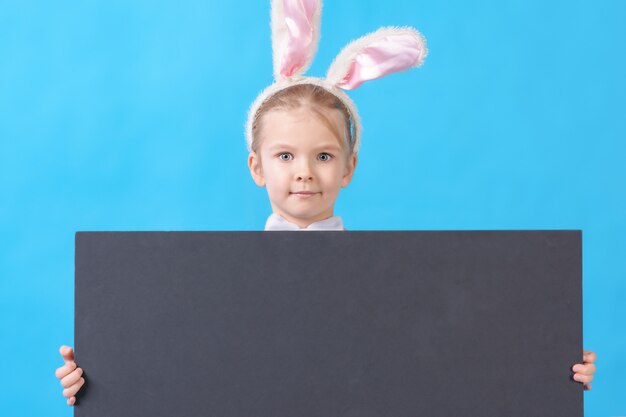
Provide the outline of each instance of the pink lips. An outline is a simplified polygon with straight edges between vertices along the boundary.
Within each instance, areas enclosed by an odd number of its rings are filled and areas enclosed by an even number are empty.
[[[318,193],[308,192],[297,192],[291,193],[300,197],[306,198],[314,195]]]

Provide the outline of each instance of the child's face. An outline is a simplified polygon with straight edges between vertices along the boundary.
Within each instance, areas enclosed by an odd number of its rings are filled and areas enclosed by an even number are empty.
[[[248,159],[248,164],[255,183],[260,186],[266,186],[273,212],[282,216],[287,220],[303,228],[314,222],[333,216],[334,204],[341,188],[347,186],[351,180],[357,161],[356,154],[348,156],[339,139],[317,116],[303,109],[272,111],[263,116],[260,147],[257,153],[251,152]],[[341,120],[341,113],[337,110],[331,110],[328,114],[338,124]],[[314,192],[310,195],[296,194],[303,191]]]

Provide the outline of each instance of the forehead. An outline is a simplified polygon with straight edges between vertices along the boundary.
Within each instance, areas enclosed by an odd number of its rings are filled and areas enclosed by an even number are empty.
[[[314,111],[304,108],[293,110],[273,110],[263,115],[262,140],[262,147],[268,150],[279,147],[289,147],[301,149],[326,147],[339,149],[343,148],[342,140],[336,133],[342,129],[344,121],[339,110],[328,109],[323,112],[328,120],[324,120]]]

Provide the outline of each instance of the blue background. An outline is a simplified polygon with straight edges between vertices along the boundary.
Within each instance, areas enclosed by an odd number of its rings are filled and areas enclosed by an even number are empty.
[[[73,345],[73,287],[74,233],[78,230],[262,230],[270,209],[265,189],[255,186],[248,172],[243,128],[249,104],[272,79],[268,1],[227,2],[205,1],[66,1],[0,0],[0,344],[1,348],[0,413],[4,416],[70,416],[73,409],[67,406],[54,371],[62,362],[57,350],[61,344]],[[624,1],[487,0],[414,1],[328,0],[324,5],[321,44],[309,75],[323,76],[332,59],[347,42],[384,25],[413,25],[427,37],[430,53],[424,67],[371,82],[350,93],[358,106],[365,126],[359,162],[352,185],[342,191],[335,210],[349,230],[418,229],[582,229],[584,242],[584,347],[598,352],[596,381],[585,395],[586,416],[626,416],[626,314],[623,306],[626,293],[626,168],[625,76],[626,5]],[[518,366],[534,360],[528,356]]]

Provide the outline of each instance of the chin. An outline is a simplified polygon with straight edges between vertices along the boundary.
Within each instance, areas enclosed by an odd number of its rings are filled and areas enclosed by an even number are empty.
[[[285,213],[290,216],[297,219],[306,220],[314,218],[319,215],[324,211],[322,210],[309,210],[303,209],[305,210],[292,209],[294,210],[284,210]]]
[[[291,216],[291,217],[296,218],[303,220],[307,220],[313,218],[318,214],[317,212],[299,211],[291,211],[287,213]]]

